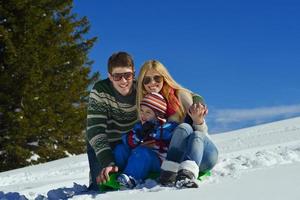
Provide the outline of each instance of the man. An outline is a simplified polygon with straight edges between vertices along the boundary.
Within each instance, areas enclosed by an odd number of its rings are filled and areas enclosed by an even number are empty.
[[[87,114],[87,129],[86,133],[87,143],[87,151],[90,169],[90,190],[98,190],[97,183],[102,183],[107,181],[109,177],[109,173],[118,171],[114,157],[114,147],[121,142],[121,134],[127,132],[132,129],[137,120],[136,95],[136,88],[134,78],[134,63],[132,58],[127,52],[118,52],[111,56],[108,61],[108,78],[97,82],[94,86],[90,93]]]

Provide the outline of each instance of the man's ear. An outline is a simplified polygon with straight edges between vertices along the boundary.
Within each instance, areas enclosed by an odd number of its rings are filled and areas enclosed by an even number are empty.
[[[113,79],[110,73],[108,73],[108,77],[112,83]]]

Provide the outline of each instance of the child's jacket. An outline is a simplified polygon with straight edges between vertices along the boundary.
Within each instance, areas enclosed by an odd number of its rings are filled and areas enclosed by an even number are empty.
[[[132,130],[128,133],[123,135],[122,139],[124,144],[128,145],[131,148],[135,148],[135,147],[144,143],[148,141],[154,140],[154,141],[153,145],[151,142],[151,148],[156,152],[157,152],[160,158],[163,159],[165,158],[172,135],[173,130],[177,127],[178,123],[174,122],[166,122],[161,125],[158,121],[149,121],[151,122],[146,122],[147,124],[142,125],[141,122],[136,123]],[[146,132],[145,130],[145,125],[148,125],[146,129],[148,130]],[[149,124],[151,128],[149,129]]]

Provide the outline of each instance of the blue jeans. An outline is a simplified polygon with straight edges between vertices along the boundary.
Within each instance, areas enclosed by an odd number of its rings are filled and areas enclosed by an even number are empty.
[[[123,144],[118,144],[113,150],[116,165],[119,167],[119,171],[133,177],[137,180],[144,179],[146,178],[149,172],[159,172],[161,163],[159,158],[157,154],[150,149],[146,147],[140,146],[136,148],[131,150],[127,146]],[[89,190],[93,190],[98,191],[99,189],[97,184],[96,179],[103,167],[102,167],[97,158],[95,152],[89,143],[87,143],[87,154],[89,163],[90,171],[90,181]]]
[[[172,138],[170,144],[167,156],[167,160],[175,162],[180,163],[186,160],[191,160],[196,162],[199,167],[199,171],[201,172],[209,170],[213,168],[217,162],[218,158],[218,151],[216,147],[213,143],[207,136],[202,133],[198,131],[194,131],[190,124],[182,123],[174,130]]]

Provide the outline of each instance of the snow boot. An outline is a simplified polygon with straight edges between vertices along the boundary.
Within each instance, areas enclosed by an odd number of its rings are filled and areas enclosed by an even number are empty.
[[[180,189],[183,188],[198,188],[199,186],[197,182],[197,179],[195,179],[190,171],[184,169],[179,171],[177,177],[176,176],[176,181],[175,186]]]
[[[166,160],[162,162],[161,170],[159,180],[159,181],[161,185],[170,187],[174,186],[176,179],[179,166],[179,163],[178,163],[171,161]]]
[[[180,164],[178,174],[177,174],[175,186],[180,189],[181,188],[197,188],[199,187],[197,177],[198,177],[199,169],[198,165],[193,161],[187,160]]]

